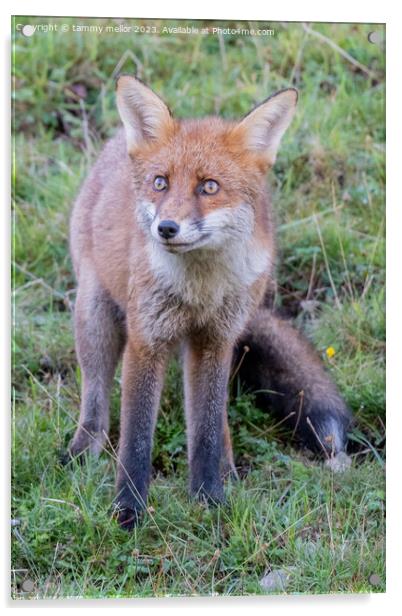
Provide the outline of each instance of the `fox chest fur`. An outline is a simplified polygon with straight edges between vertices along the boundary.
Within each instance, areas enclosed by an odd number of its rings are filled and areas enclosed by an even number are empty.
[[[234,342],[243,330],[250,314],[259,303],[271,262],[271,257],[268,249],[254,246],[252,242],[244,242],[240,245],[228,245],[218,252],[203,250],[198,254],[170,254],[160,250],[158,246],[148,243],[142,253],[142,273],[137,266],[133,267],[129,283],[130,293],[127,308],[128,326],[132,323],[139,327],[146,340],[154,344],[161,342],[174,342],[190,335],[207,330],[209,336],[217,339],[224,338]],[[133,264],[139,259],[138,249],[134,249]]]

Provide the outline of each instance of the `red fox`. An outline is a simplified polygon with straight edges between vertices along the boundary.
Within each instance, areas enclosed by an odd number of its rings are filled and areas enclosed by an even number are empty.
[[[247,343],[251,350],[242,368],[242,378],[258,389],[280,388],[282,400],[267,400],[278,412],[287,413],[296,405],[299,410],[294,427],[306,442],[318,440],[327,450],[343,450],[350,413],[308,345],[289,325],[280,322],[264,305],[264,297],[274,278],[275,254],[275,232],[265,175],[275,161],[279,143],[294,115],[298,96],[296,89],[285,89],[269,97],[238,122],[214,118],[175,120],[165,103],[136,77],[121,75],[117,82],[117,107],[124,127],[107,143],[82,188],[73,210],[71,221],[71,253],[78,284],[75,317],[76,349],[82,372],[82,400],[79,424],[68,450],[75,457],[87,450],[96,454],[103,448],[109,425],[109,394],[117,362],[123,353],[121,422],[117,475],[118,520],[123,528],[132,529],[146,505],[151,463],[152,441],[167,360],[175,347],[181,344],[183,360],[186,421],[191,494],[219,504],[223,499],[222,467],[231,468],[235,473],[226,408],[228,382],[235,350]],[[310,412],[313,429],[310,434],[306,421]],[[304,406],[300,404],[297,394],[304,389]]]

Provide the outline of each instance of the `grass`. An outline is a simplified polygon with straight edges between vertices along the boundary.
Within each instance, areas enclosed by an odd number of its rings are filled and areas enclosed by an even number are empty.
[[[319,24],[312,26],[374,73],[369,76],[339,54],[334,48],[305,31],[300,24],[275,24],[275,37],[195,36],[37,33],[29,39],[17,34],[14,43],[14,271],[13,403],[12,596],[16,598],[161,596],[165,595],[262,594],[259,580],[269,571],[293,567],[286,593],[368,592],[385,590],[384,523],[385,491],[384,464],[385,413],[384,234],[384,56],[382,48],[366,41],[372,26]],[[230,414],[236,458],[243,480],[227,485],[228,505],[211,511],[188,500],[180,371],[174,361],[170,367],[156,433],[153,460],[155,476],[151,486],[149,515],[130,537],[118,528],[109,511],[114,492],[115,453],[118,441],[119,373],[113,393],[110,444],[97,462],[63,468],[56,461],[72,436],[78,417],[80,374],[75,358],[71,321],[75,285],[68,253],[68,219],[72,201],[99,148],[119,123],[114,102],[113,76],[117,71],[136,72],[166,99],[178,116],[198,116],[214,113],[237,117],[275,90],[293,83],[300,91],[299,111],[283,143],[271,180],[278,223],[279,262],[277,306],[312,338],[357,419],[350,437],[351,469],[342,475],[331,473],[320,461],[293,449],[286,432],[239,390],[230,400]],[[40,18],[18,18],[18,23],[41,23]],[[368,583],[371,574],[380,576],[377,587]],[[330,360],[324,351],[331,346],[336,352]],[[34,583],[31,592],[23,589],[27,579]],[[53,19],[71,25],[79,20]]]

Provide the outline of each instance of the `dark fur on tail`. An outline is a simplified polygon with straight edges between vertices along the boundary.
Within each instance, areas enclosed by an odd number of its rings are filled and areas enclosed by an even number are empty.
[[[286,423],[294,431],[294,435],[303,445],[314,451],[330,454],[346,450],[347,432],[352,420],[351,414],[335,385],[326,371],[322,362],[305,338],[286,321],[279,318],[269,309],[261,308],[250,323],[238,346],[235,359],[237,366],[241,362],[238,373],[246,391],[255,392],[257,405],[261,408],[273,413],[280,419],[287,417]],[[248,352],[244,353],[244,347],[248,347]]]

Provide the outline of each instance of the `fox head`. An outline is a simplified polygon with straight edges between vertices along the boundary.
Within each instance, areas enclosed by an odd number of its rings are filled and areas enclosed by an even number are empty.
[[[291,89],[283,90],[271,96],[238,122],[224,120],[217,117],[189,120],[175,120],[166,104],[150,89],[134,76],[121,75],[117,82],[117,105],[124,126],[128,153],[132,161],[135,198],[138,219],[142,227],[163,250],[179,253],[203,248],[216,249],[230,242],[246,238],[253,234],[257,216],[263,214],[257,210],[266,208],[266,173],[275,160],[280,141],[292,118],[297,104],[297,90]]]

